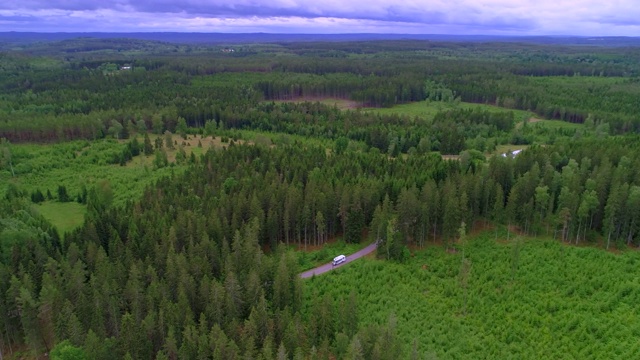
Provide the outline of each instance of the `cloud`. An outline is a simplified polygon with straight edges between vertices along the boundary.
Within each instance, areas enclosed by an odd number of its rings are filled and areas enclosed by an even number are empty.
[[[616,25],[627,26],[640,26],[640,14],[636,15],[632,14],[616,14],[618,15],[606,16],[602,17],[598,19],[592,19],[592,21],[597,22],[604,24]]]
[[[634,0],[539,0],[535,2],[527,0],[407,0],[400,2],[396,0],[154,0],[22,0],[0,2],[0,30],[9,30],[10,25],[25,26],[25,22],[34,24],[32,31],[78,31],[73,29],[86,26],[85,31],[203,31],[217,31],[236,32],[251,29],[268,32],[353,32],[461,33],[520,34],[636,35],[640,24],[640,5]],[[41,19],[40,23],[28,20],[29,16]]]
[[[33,22],[38,20],[39,19],[35,17],[30,15],[11,15],[5,16],[0,14],[0,23],[3,22]]]

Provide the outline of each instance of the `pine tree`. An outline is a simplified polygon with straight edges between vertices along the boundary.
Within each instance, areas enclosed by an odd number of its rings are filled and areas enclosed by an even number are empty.
[[[57,344],[51,351],[48,355],[50,359],[55,360],[82,360],[88,358],[85,352],[82,348],[72,345],[67,339]]]
[[[177,133],[184,139],[187,139],[187,135],[188,127],[186,121],[183,117],[179,117],[178,120],[176,128]]]
[[[153,145],[152,144],[148,133],[145,133],[144,138],[143,151],[146,156],[150,156],[153,155],[154,151]]]
[[[274,279],[273,290],[273,297],[272,302],[274,309],[279,309],[281,310],[292,304],[293,296],[291,289],[291,280],[289,277],[289,271],[286,259],[286,254],[282,254],[280,257]]]
[[[174,144],[172,133],[168,130],[164,132],[164,141],[165,147],[169,150],[173,150],[175,149]]]
[[[358,336],[357,335],[352,338],[352,340],[349,349],[345,357],[346,360],[364,360],[365,358],[362,345],[360,340]]]
[[[280,343],[280,345],[278,348],[276,359],[279,360],[288,360],[288,354],[286,349],[283,343]]]
[[[0,140],[0,167],[7,167],[10,169],[12,176],[16,176],[13,168],[12,159],[12,154],[9,141],[5,137]]]
[[[419,197],[417,188],[414,186],[412,187],[403,189],[399,195],[397,204],[398,224],[401,232],[406,242],[413,240],[415,241],[418,233],[417,228],[418,220],[420,216],[420,204],[417,197]]]
[[[70,200],[66,187],[62,185],[59,185],[57,191],[58,197],[58,201],[61,202],[69,202]]]
[[[459,209],[460,204],[459,200],[455,193],[455,189],[452,187],[450,187],[449,191],[446,195],[444,210],[443,219],[443,234],[445,247],[450,247],[452,241],[456,235],[461,220],[460,207]]]

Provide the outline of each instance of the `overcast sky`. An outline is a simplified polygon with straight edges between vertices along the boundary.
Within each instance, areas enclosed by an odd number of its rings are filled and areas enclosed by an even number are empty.
[[[0,0],[0,31],[83,32],[152,32],[157,31],[246,33],[251,32],[288,33],[400,33],[423,34],[484,34],[507,35],[584,35],[588,36],[613,35],[640,36],[640,1],[636,0],[314,0],[73,0]]]

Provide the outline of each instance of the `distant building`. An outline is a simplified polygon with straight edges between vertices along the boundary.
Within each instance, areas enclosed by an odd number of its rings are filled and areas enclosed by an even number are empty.
[[[226,48],[222,49],[222,52],[226,53],[230,53],[235,52],[235,50],[231,48]]]
[[[130,65],[127,65],[120,67],[120,70],[131,70],[131,66]]]
[[[505,153],[502,154],[502,157],[506,157],[508,156],[512,157],[512,158],[517,156],[521,151],[522,153],[522,149],[518,149],[513,151]]]

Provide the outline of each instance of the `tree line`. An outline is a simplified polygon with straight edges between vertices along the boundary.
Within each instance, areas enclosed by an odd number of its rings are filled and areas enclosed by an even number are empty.
[[[192,126],[203,126],[207,120],[241,117],[259,101],[328,96],[355,100],[363,106],[386,107],[408,102],[449,98],[532,111],[542,117],[577,123],[588,121],[608,124],[614,134],[638,131],[637,111],[638,69],[627,60],[635,52],[627,49],[574,48],[526,45],[457,44],[420,42],[330,44],[354,57],[322,57],[317,52],[307,53],[308,48],[325,49],[327,44],[281,45],[279,49],[296,55],[278,58],[269,51],[248,52],[242,57],[227,57],[210,51],[169,56],[151,53],[136,59],[122,59],[113,53],[111,61],[95,54],[83,59],[56,60],[52,58],[10,53],[3,55],[6,61],[0,71],[0,113],[5,121],[0,122],[0,136],[13,141],[55,141],[83,138],[91,139],[106,136],[117,121],[123,128],[143,121],[147,129],[153,129],[154,115],[160,114],[165,128],[171,131],[181,116]],[[117,66],[127,63],[137,70],[104,72],[105,63]],[[518,56],[509,50],[520,50]]]

